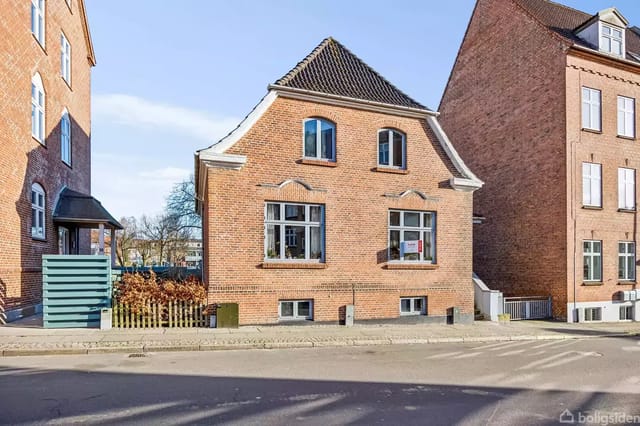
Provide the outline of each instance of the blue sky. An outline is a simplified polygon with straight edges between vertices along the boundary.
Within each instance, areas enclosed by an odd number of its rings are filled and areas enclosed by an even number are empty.
[[[92,91],[92,192],[116,217],[159,213],[172,185],[193,173],[193,151],[209,145],[233,129],[266,92],[266,87],[291,69],[325,37],[333,36],[398,87],[431,109],[437,107],[474,6],[475,0],[434,1],[326,0],[229,1],[85,0],[98,64],[93,70]],[[640,10],[637,0],[560,0],[564,4],[592,13],[615,5],[633,25],[640,25]]]

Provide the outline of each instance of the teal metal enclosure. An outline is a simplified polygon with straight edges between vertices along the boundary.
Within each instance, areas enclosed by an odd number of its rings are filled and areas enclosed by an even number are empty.
[[[111,308],[112,287],[110,258],[106,256],[80,255],[44,255],[43,260],[43,324],[45,328],[87,328],[100,326],[100,313],[102,308]]]

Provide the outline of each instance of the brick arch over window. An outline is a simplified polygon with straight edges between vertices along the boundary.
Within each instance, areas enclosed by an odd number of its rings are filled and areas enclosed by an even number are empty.
[[[292,184],[296,184],[301,186],[307,190],[311,191],[315,190],[314,189],[311,185],[300,179],[288,179],[277,185],[281,189],[287,186]]]

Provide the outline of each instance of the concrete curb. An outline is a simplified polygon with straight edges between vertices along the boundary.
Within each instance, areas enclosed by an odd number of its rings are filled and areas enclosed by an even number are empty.
[[[573,335],[569,334],[537,335],[489,336],[447,337],[411,338],[400,337],[396,338],[373,338],[369,337],[357,338],[352,337],[341,340],[323,340],[317,341],[312,338],[308,340],[290,341],[261,341],[207,343],[197,344],[190,342],[182,344],[167,344],[155,343],[135,345],[95,347],[87,348],[11,348],[0,351],[0,357],[62,355],[77,355],[133,353],[180,352],[189,351],[193,352],[204,351],[235,350],[280,349],[361,346],[460,343],[489,343],[519,341],[556,340],[587,339],[640,336],[640,332],[633,332],[629,333],[611,333],[592,336]]]

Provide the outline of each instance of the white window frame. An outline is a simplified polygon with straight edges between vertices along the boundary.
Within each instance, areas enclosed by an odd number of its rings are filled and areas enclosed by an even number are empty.
[[[621,210],[635,210],[636,206],[635,181],[635,169],[625,168],[618,168],[618,208]]]
[[[583,193],[583,206],[602,208],[602,165],[598,163],[582,162],[582,169]]]
[[[40,75],[37,73],[32,77],[31,88],[32,120],[32,136],[42,144],[45,144],[46,111],[46,96]]]
[[[46,235],[46,194],[42,186],[37,183],[33,183],[31,187],[32,230],[31,232],[32,238],[45,240]]]
[[[622,321],[633,321],[634,319],[634,306],[632,305],[623,305],[619,307],[619,320]]]
[[[631,241],[619,241],[618,246],[618,281],[635,281],[636,273],[636,263],[635,246],[635,242]],[[633,267],[629,269],[629,263],[628,262],[629,258],[633,259]],[[621,268],[620,266],[624,266]]]
[[[287,321],[304,320],[313,320],[313,311],[314,313],[313,299],[309,299],[291,300],[287,299],[285,300],[279,300],[278,307],[278,314],[279,320]],[[293,303],[293,316],[282,316],[282,303]],[[298,315],[298,305],[300,303],[309,302],[309,315],[305,316]]]
[[[423,296],[412,296],[410,297],[401,297],[399,301],[399,311],[401,316],[409,316],[422,315],[426,315],[427,311],[427,305],[426,307],[427,298]],[[410,302],[410,311],[402,311],[402,303],[407,300],[411,301]],[[416,301],[420,300],[422,306],[420,309],[416,309]]]
[[[275,202],[267,201],[264,207],[264,261],[269,262],[315,262],[320,263],[325,261],[325,234],[324,205],[318,204],[306,204],[302,203],[274,201]],[[305,259],[291,258],[287,258],[286,253],[288,240],[292,237],[286,233],[286,226],[297,226],[305,228]],[[281,244],[278,255],[280,257],[269,257],[268,236],[268,229],[269,225],[280,225],[280,238]],[[285,220],[286,206],[304,206],[305,210],[305,220],[301,221]],[[321,254],[319,258],[311,258],[311,228],[319,228]],[[268,205],[278,205],[280,219],[277,220],[268,218]],[[320,221],[311,221],[311,207],[320,207]],[[296,247],[299,242],[295,235]]]
[[[388,212],[388,261],[392,263],[401,262],[436,264],[436,241],[437,213],[434,211],[420,211],[408,210],[390,209]],[[424,248],[419,254],[419,260],[405,259],[405,255],[402,250],[402,245],[405,240],[405,232],[419,232],[423,244],[427,244],[424,239],[426,232],[429,232],[431,237],[431,259],[425,259],[424,252]],[[400,247],[398,247],[400,254],[398,259],[392,259],[391,235],[392,231],[398,231],[400,236],[399,241]],[[405,213],[416,213],[420,215],[419,227],[414,227],[406,226],[404,222],[405,218]],[[400,225],[391,225],[391,213],[400,213]],[[425,226],[425,215],[431,215],[431,226]]]
[[[311,117],[303,120],[302,136],[303,142],[302,144],[303,158],[307,159],[331,162],[336,162],[336,125],[333,121],[320,117]],[[316,156],[308,156],[306,152],[306,124],[312,121],[316,121]],[[322,123],[329,124],[332,128],[332,158],[327,158],[323,157],[322,146]]]
[[[603,282],[602,273],[603,269],[602,258],[602,240],[583,240],[583,282]],[[598,271],[599,277],[596,276],[595,272],[595,268],[592,266],[586,278],[584,275],[584,271],[587,266],[587,258],[591,258],[591,265],[595,264],[594,263],[594,259],[599,258],[600,260],[599,264],[600,266]],[[585,243],[589,243],[590,247],[589,251],[585,251],[584,246]],[[599,250],[596,250],[596,244],[600,245],[599,246]]]
[[[406,169],[406,134],[396,129],[385,128],[379,130],[377,134],[377,165],[380,167],[397,169],[402,170]],[[394,155],[394,140],[393,135],[398,133],[402,138],[402,159],[400,167],[394,165],[395,160]],[[381,163],[380,136],[383,133],[387,133],[388,141],[388,150],[387,154],[388,160],[388,164]]]
[[[601,93],[600,90],[583,86],[581,92],[582,90],[582,128],[585,129],[601,132],[602,128]]]
[[[633,98],[622,96],[617,96],[618,116],[618,136],[633,138],[635,138],[635,99]]]
[[[45,0],[31,0],[31,30],[34,36],[40,45],[44,48],[45,46],[45,11],[46,9]]]
[[[587,322],[601,322],[602,320],[602,308],[600,307],[588,307],[584,308],[584,321]]]
[[[67,165],[71,166],[72,158],[72,151],[71,124],[70,117],[68,112],[65,107],[61,119],[61,160]]]
[[[625,45],[625,29],[610,25],[600,22],[599,41],[599,50],[623,58],[626,50]],[[613,45],[617,43],[620,47],[620,51],[614,51]],[[615,35],[615,31],[619,33],[619,36]]]
[[[71,47],[69,42],[64,33],[61,33],[61,75],[63,79],[67,82],[67,84],[71,85]]]

